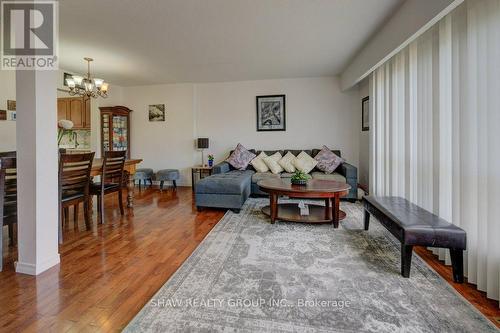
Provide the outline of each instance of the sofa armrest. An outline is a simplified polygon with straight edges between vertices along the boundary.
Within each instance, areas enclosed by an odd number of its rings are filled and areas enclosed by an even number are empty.
[[[212,174],[216,174],[225,173],[230,171],[230,167],[229,163],[225,162],[221,162],[213,167]]]
[[[338,170],[339,174],[343,175],[346,179],[357,179],[357,168],[354,166],[348,163],[344,162],[338,168]]]

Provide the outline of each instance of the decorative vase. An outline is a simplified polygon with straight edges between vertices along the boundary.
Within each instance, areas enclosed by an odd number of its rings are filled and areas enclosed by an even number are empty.
[[[211,167],[213,166],[213,160],[208,160],[208,166]]]

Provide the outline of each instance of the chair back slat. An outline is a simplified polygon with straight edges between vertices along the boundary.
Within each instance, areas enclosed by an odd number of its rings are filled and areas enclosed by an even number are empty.
[[[88,194],[89,189],[91,168],[94,157],[94,153],[72,154],[61,153],[59,161],[59,183],[60,193],[71,191],[76,191]]]
[[[10,154],[9,157],[0,157],[0,219],[2,219],[0,226],[2,226],[4,218],[17,216],[17,162],[15,154]]]
[[[104,156],[103,165],[103,170],[102,172],[103,178],[101,182],[104,186],[105,183],[114,183],[121,184],[123,179],[125,161],[126,159],[126,151],[106,151]]]

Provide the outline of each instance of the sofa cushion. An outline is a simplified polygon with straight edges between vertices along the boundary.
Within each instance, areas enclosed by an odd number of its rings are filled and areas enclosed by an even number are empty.
[[[263,160],[264,158],[268,157],[265,152],[261,152],[258,156],[253,159],[250,163],[254,168],[257,172],[265,173],[266,172],[270,170]]]
[[[278,161],[279,165],[287,172],[292,173],[296,171],[296,169],[293,163],[296,159],[296,157],[290,152],[287,153],[287,154],[280,159],[280,161]]]
[[[257,156],[255,154],[248,150],[242,145],[238,144],[235,150],[234,150],[226,161],[230,164],[235,168],[239,170],[244,170],[248,167],[249,163]]]
[[[323,146],[322,150],[313,158],[318,161],[318,165],[317,163],[316,168],[328,174],[332,173],[338,166],[344,162],[344,160],[331,151],[327,146]]]
[[[282,167],[280,166],[278,162],[282,157],[280,153],[278,152],[276,152],[276,153],[270,156],[263,159],[263,160],[271,171],[272,173],[277,174],[278,174],[284,171]]]
[[[202,179],[197,182],[195,186],[196,193],[217,194],[239,194],[243,193],[246,187],[250,186],[252,176],[254,173],[254,171],[246,170],[243,171],[235,170],[229,172],[218,174],[213,175]]]
[[[252,175],[252,183],[257,183],[260,181],[270,179],[280,179],[280,175],[271,173],[272,172],[258,172]]]
[[[335,172],[330,174],[326,174],[322,172],[314,172],[311,174],[313,179],[326,180],[332,180],[346,183],[346,178],[338,173]]]
[[[299,170],[307,174],[313,170],[317,164],[318,162],[305,152],[303,151],[298,155],[296,160],[293,161],[295,167]]]

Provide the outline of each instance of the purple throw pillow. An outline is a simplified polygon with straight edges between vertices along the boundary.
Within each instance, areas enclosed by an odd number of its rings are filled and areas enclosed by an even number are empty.
[[[313,158],[319,162],[316,166],[319,170],[323,171],[328,174],[330,174],[334,172],[340,164],[346,161],[334,153],[327,147],[323,145],[321,151]]]
[[[239,143],[236,148],[226,161],[235,168],[239,170],[245,170],[248,166],[248,165],[256,156],[255,154],[249,151],[243,146]]]

